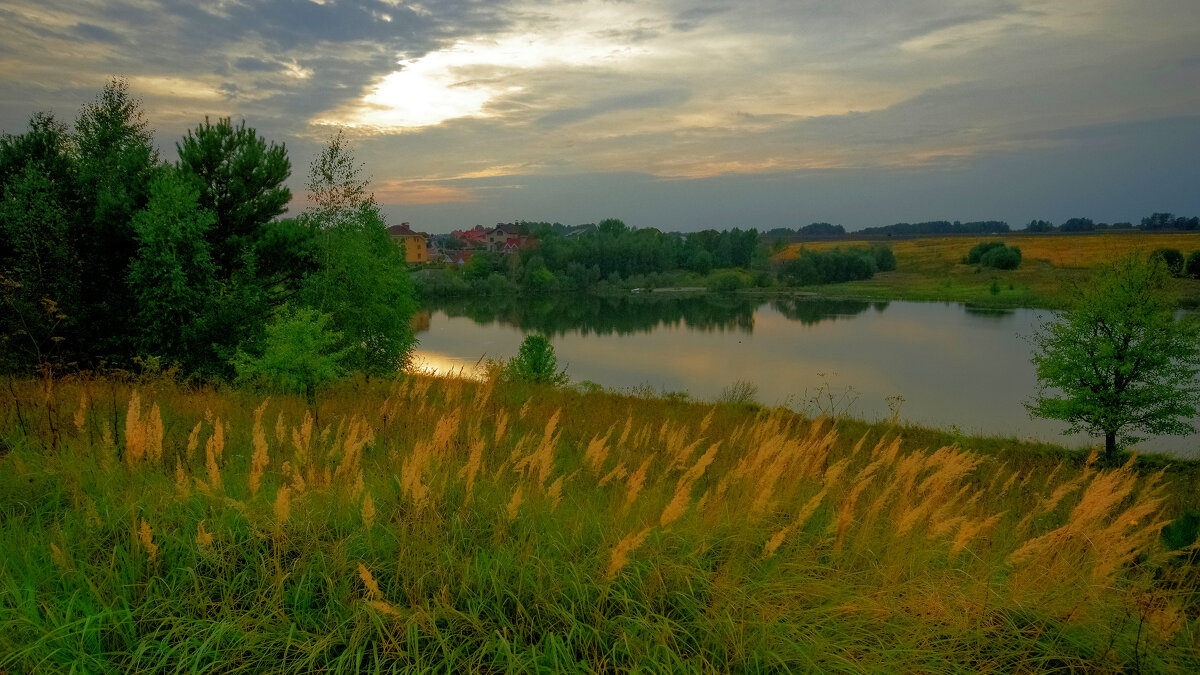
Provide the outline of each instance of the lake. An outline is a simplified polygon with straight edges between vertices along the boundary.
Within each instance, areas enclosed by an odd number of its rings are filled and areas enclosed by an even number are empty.
[[[429,370],[470,374],[483,356],[503,360],[515,355],[525,335],[536,332],[548,335],[573,384],[589,381],[610,389],[641,392],[685,392],[698,399],[712,401],[740,380],[757,386],[756,401],[811,412],[832,410],[869,420],[888,420],[897,410],[901,421],[977,434],[1044,440],[1078,446],[1104,442],[1081,435],[1063,437],[1061,423],[1029,418],[1022,404],[1037,391],[1028,336],[1053,315],[1047,310],[981,310],[959,304],[702,295],[684,297],[652,293],[621,297],[565,296],[524,298],[498,297],[432,300],[418,316],[416,362]],[[1200,435],[1185,437],[1162,437],[1139,443],[1139,448],[1189,457],[1200,456]]]

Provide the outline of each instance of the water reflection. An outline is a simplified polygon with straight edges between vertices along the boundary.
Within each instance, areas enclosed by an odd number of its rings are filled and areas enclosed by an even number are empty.
[[[1032,335],[1053,313],[1028,309],[986,311],[945,303],[877,302],[709,295],[673,297],[650,294],[631,297],[480,298],[433,302],[414,324],[420,331],[416,359],[441,372],[470,372],[483,356],[504,360],[515,355],[525,335],[536,331],[549,335],[573,382],[591,381],[616,390],[683,391],[701,400],[714,400],[723,389],[739,379],[755,383],[763,405],[793,405],[812,399],[814,392],[837,395],[852,391],[853,408],[844,412],[870,420],[890,418],[889,399],[902,398],[901,419],[914,423],[983,434],[1032,438],[1083,445],[1093,441],[1086,436],[1061,437],[1062,423],[1030,419],[1022,404],[1038,389],[1026,336]],[[1165,437],[1141,444],[1140,448],[1194,456],[1200,437]]]
[[[427,301],[425,310],[414,317],[414,330],[419,333],[430,330],[430,312],[439,311],[451,318],[465,317],[480,325],[496,323],[514,326],[525,332],[538,332],[552,337],[573,333],[584,335],[627,335],[652,332],[666,327],[685,327],[689,330],[750,333],[754,331],[756,310],[767,304],[786,317],[805,325],[854,316],[870,309],[883,312],[889,303],[851,300],[834,300],[797,297],[771,300],[742,295],[709,294],[685,296],[649,293],[640,295],[599,298],[586,296],[545,296],[539,297],[493,296],[478,298],[446,298]]]
[[[851,318],[872,308],[881,313],[888,305],[888,301],[878,301],[872,302],[851,300],[816,299],[801,297],[772,300],[771,305],[774,309],[787,318],[807,326],[815,325],[823,321],[835,320],[841,318]]]

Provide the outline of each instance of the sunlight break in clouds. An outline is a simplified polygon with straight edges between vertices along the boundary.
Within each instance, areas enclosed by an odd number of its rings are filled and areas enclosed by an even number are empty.
[[[648,48],[629,45],[614,31],[596,33],[596,26],[625,26],[631,29],[647,20],[666,21],[666,16],[645,14],[646,9],[591,2],[583,5],[539,7],[508,33],[456,41],[453,45],[417,58],[400,60],[400,69],[381,78],[361,101],[314,122],[364,128],[385,132],[432,126],[448,120],[469,117],[490,117],[487,106],[501,97],[524,91],[525,85],[511,81],[514,75],[542,70],[599,67],[618,67],[648,53]],[[644,13],[630,17],[636,9]]]

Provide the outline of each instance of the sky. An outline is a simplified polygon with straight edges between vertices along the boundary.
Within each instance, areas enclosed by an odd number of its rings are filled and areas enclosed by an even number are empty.
[[[144,108],[164,158],[173,160],[175,141],[205,118],[231,117],[290,149],[294,211],[304,207],[303,186],[311,159],[339,128],[349,136],[387,218],[429,232],[518,220],[582,223],[616,217],[633,226],[683,231],[733,227],[768,229],[831,221],[850,230],[899,222],[1000,219],[1018,229],[1031,219],[1135,222],[1155,211],[1200,215],[1200,2],[1189,0],[861,0],[838,2],[798,0],[427,0],[419,3],[394,0],[0,0],[0,131],[19,134],[34,111],[49,111],[70,122],[113,76],[125,77]]]

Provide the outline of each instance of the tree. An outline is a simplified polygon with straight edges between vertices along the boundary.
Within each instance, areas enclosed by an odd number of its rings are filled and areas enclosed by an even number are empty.
[[[1173,303],[1165,290],[1169,272],[1159,263],[1148,263],[1132,257],[1101,269],[1078,293],[1073,307],[1040,329],[1032,338],[1035,350],[1032,360],[1040,383],[1036,397],[1025,405],[1032,415],[1066,421],[1070,426],[1065,433],[1084,432],[1105,435],[1105,458],[1111,462],[1117,446],[1143,439],[1141,433],[1181,435],[1195,431],[1188,420],[1196,416],[1200,398],[1196,377],[1200,367],[1200,328],[1191,319],[1175,320]]]
[[[557,371],[557,360],[553,347],[546,337],[534,334],[526,337],[519,348],[518,356],[510,359],[504,370],[505,376],[510,380],[559,386],[567,383],[569,379],[565,371]]]
[[[136,347],[139,352],[178,360],[190,371],[212,360],[212,349],[205,324],[215,303],[215,268],[205,236],[216,220],[210,211],[200,209],[197,203],[198,193],[192,183],[175,171],[166,171],[151,184],[150,202],[133,217],[133,226],[139,245],[138,252],[129,267],[128,281],[136,299]]]
[[[132,97],[125,80],[115,79],[106,85],[94,103],[84,105],[76,120],[74,141],[77,150],[80,193],[78,218],[78,248],[82,265],[80,277],[85,316],[81,318],[86,333],[79,338],[89,344],[94,356],[128,355],[131,351],[133,298],[126,282],[126,271],[138,247],[131,222],[133,215],[145,206],[149,198],[150,183],[158,169],[158,154],[139,100]]]
[[[215,224],[209,236],[214,260],[223,279],[231,277],[246,248],[257,250],[272,220],[286,211],[292,193],[283,182],[290,176],[291,167],[285,146],[267,142],[243,122],[235,128],[229,118],[222,118],[214,125],[206,118],[203,124],[192,130],[176,145],[180,167],[195,182],[199,192],[198,205],[214,214]],[[263,263],[274,265],[280,262],[274,256],[261,256],[257,257]],[[268,270],[260,269],[261,274],[272,276]]]
[[[342,364],[349,349],[339,346],[342,341],[341,334],[331,329],[332,317],[310,308],[301,308],[293,312],[285,308],[275,320],[267,326],[262,355],[252,356],[240,351],[234,359],[234,365],[240,382],[264,380],[283,390],[304,394],[310,405],[314,404],[317,389],[341,376],[344,371]]]
[[[81,347],[74,332],[80,313],[80,262],[75,245],[75,168],[68,129],[50,115],[40,113],[32,116],[26,134],[0,136],[0,281],[3,285],[4,312],[0,312],[0,350],[6,351],[5,369],[23,369],[40,365],[51,355],[68,358]]]
[[[368,374],[389,375],[396,373],[406,360],[415,342],[410,320],[415,308],[414,293],[402,252],[387,234],[384,220],[372,195],[366,190],[367,182],[340,131],[312,163],[308,187],[314,208],[302,214],[301,221],[315,236],[317,270],[306,279],[298,297],[303,303],[332,317],[332,324],[344,337],[348,351],[345,362],[348,367]]]

